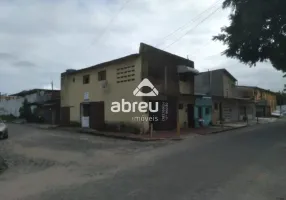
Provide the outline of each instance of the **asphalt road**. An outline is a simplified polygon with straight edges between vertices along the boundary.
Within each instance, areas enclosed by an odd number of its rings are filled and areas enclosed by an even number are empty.
[[[190,200],[194,199],[219,200],[255,200],[286,199],[286,121],[281,121],[270,124],[266,124],[209,136],[201,136],[172,144],[166,145],[147,151],[140,152],[130,159],[123,163],[120,163],[115,173],[109,173],[108,175],[89,179],[82,182],[74,182],[72,184],[45,190],[45,191],[22,198],[28,200],[74,200],[78,199],[91,200],[97,199],[122,200],[132,199],[141,200],[156,200],[160,199],[169,200]],[[54,184],[58,183],[54,180]]]

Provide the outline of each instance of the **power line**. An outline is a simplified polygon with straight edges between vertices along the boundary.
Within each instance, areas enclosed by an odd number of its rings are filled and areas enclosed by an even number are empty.
[[[184,34],[176,40],[170,44],[165,47],[164,49],[166,49],[171,46],[177,42],[185,36],[195,29],[200,25],[214,14],[220,9],[220,5],[217,9],[212,12],[206,17],[197,24],[196,26],[189,30]]]
[[[124,9],[127,4],[130,3],[131,0],[126,0],[122,5],[118,11],[111,19],[107,25],[105,27],[101,33],[91,42],[89,47],[90,47],[99,41],[107,31],[109,27],[115,20]],[[87,51],[89,49],[88,47]]]
[[[218,0],[202,12],[200,13],[191,20],[187,22],[187,23],[180,27],[175,30],[169,34],[167,35],[160,41],[163,41],[154,46],[158,46],[157,47],[163,43],[165,39],[166,40],[169,37],[173,35],[177,32],[183,29],[200,18],[201,15],[202,17],[202,15],[210,10],[216,6],[217,4],[222,2],[222,0]]]
[[[201,51],[204,47],[208,46],[212,41],[211,39],[210,41],[209,41],[195,50],[194,52],[196,52],[194,56],[193,54],[192,57],[196,57]]]

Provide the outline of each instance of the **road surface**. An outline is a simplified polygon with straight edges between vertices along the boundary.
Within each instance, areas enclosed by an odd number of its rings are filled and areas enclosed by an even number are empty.
[[[36,137],[38,130],[28,129],[34,133],[25,132],[26,136],[11,138],[11,141],[15,140],[15,144],[5,145],[13,149],[14,154],[20,154],[23,150],[26,155],[34,155],[34,158],[46,160],[48,164],[40,169],[34,168],[25,174],[20,171],[4,173],[0,179],[0,196],[4,194],[5,200],[22,197],[23,200],[74,200],[78,199],[91,200],[114,200],[126,200],[130,199],[143,200],[156,200],[160,199],[169,200],[190,200],[194,199],[207,200],[253,200],[286,199],[286,121],[279,121],[274,123],[255,126],[230,132],[207,136],[203,136],[187,139],[181,142],[160,144],[160,143],[147,144],[116,141],[102,141],[108,148],[100,151],[99,155],[91,153],[98,148],[91,146],[80,146],[75,150],[69,146],[71,142],[67,133],[66,137],[67,141],[61,138],[61,143],[57,144],[48,139],[53,136],[45,137],[48,144]],[[54,148],[55,155],[50,155],[49,145]],[[41,151],[37,153],[31,150],[36,147]],[[28,142],[28,136],[38,143],[32,141]],[[138,145],[136,152],[131,149]],[[86,158],[82,155],[81,151],[85,152]],[[46,132],[42,134],[59,134]],[[41,149],[44,144],[48,146]],[[22,141],[24,137],[26,142]]]

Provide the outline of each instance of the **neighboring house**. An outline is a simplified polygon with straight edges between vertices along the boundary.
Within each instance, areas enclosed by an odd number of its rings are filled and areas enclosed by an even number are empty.
[[[88,127],[96,129],[103,129],[107,123],[120,123],[131,124],[139,128],[144,132],[149,131],[152,122],[154,130],[168,130],[175,129],[179,123],[181,127],[187,126],[194,127],[194,76],[197,72],[194,68],[194,62],[170,53],[160,50],[148,45],[141,43],[139,53],[130,55],[117,59],[86,68],[77,70],[68,70],[61,74],[61,123],[67,125],[73,122],[80,122],[83,127]],[[132,112],[111,112],[112,103],[117,102],[121,103],[122,108],[122,101],[131,103],[136,102],[146,102],[151,103],[151,108],[155,109],[158,101],[158,112],[154,113],[150,112],[142,112],[138,110],[136,104],[132,104]],[[141,82],[147,78],[157,90],[158,96],[138,96],[134,95],[140,90],[134,91]],[[150,92],[150,87],[148,91],[143,86],[142,93]]]
[[[29,105],[30,105],[32,112],[34,112],[36,108],[39,108],[48,101],[52,100],[53,99],[60,99],[60,91],[58,90],[35,89],[34,89],[30,90],[23,91],[12,95],[10,95],[4,98],[1,98],[0,105],[0,110],[4,110],[6,115],[12,114],[13,115],[17,117],[21,116],[20,115],[19,111],[22,106],[25,99],[27,99]],[[43,117],[48,116],[47,112],[42,112]],[[60,111],[58,108],[58,116]]]
[[[195,103],[195,110],[194,114],[195,120],[195,127],[199,127],[203,125],[203,126],[207,126],[211,125],[212,121],[212,98],[203,94],[195,94],[196,98]]]
[[[277,102],[276,93],[262,88],[249,86],[237,86],[238,91],[242,94],[242,96],[246,98],[250,98],[255,101],[256,107],[256,113],[258,117],[267,117],[271,116],[271,113],[276,110],[277,104]]]
[[[202,93],[212,97],[213,106],[212,107],[212,123],[219,123],[223,118],[226,122],[233,121],[238,121],[242,120],[245,115],[249,119],[253,119],[255,116],[255,109],[254,102],[249,98],[243,98],[237,94],[236,87],[237,79],[225,69],[219,69],[200,73],[195,78],[195,93]]]

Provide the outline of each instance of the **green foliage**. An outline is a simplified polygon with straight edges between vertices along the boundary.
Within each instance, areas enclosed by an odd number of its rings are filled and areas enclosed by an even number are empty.
[[[237,59],[243,63],[251,66],[255,66],[257,62],[270,61],[275,69],[286,72],[286,11],[286,0],[225,0],[223,4],[223,8],[231,8],[232,12],[229,17],[231,22],[230,25],[221,29],[221,34],[214,36],[214,40],[220,41],[227,45],[227,49],[222,53],[228,57]]]
[[[10,122],[18,118],[11,114],[9,115],[1,115],[0,118],[1,119],[7,122]]]
[[[20,114],[20,118],[23,118],[27,120],[28,121],[32,121],[33,117],[33,115],[29,104],[28,103],[27,99],[25,99],[22,106],[19,110]]]
[[[285,105],[286,103],[286,93],[278,92],[277,94],[276,92],[277,101],[277,105]]]

